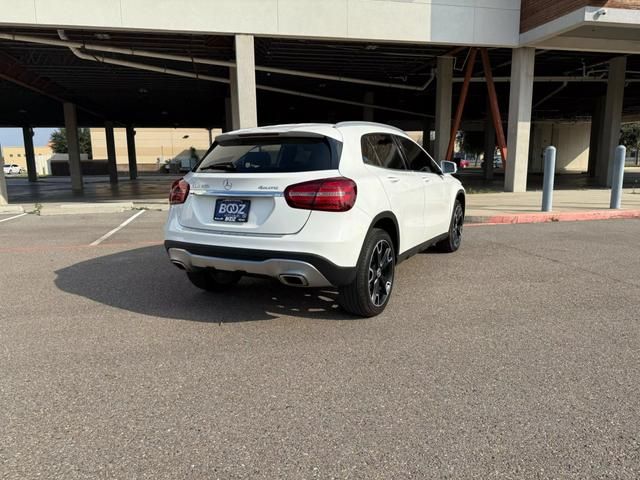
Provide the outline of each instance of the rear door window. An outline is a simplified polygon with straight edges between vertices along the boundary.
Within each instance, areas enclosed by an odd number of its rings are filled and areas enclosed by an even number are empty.
[[[441,173],[439,169],[429,155],[413,141],[404,137],[396,136],[396,140],[399,142],[410,170],[415,171],[434,173],[438,174]]]
[[[235,141],[228,141],[223,144],[216,143],[196,168],[196,172],[211,172],[222,171],[228,173],[260,173],[299,172],[336,169],[338,160],[336,156],[335,149],[327,138],[270,138],[239,139]]]
[[[402,170],[406,169],[402,156],[397,144],[394,140],[392,135],[381,133],[364,134],[361,139],[361,148],[364,163],[371,165],[389,169]]]

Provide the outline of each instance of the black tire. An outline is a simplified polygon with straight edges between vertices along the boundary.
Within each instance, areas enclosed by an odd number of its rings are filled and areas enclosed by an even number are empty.
[[[449,230],[447,238],[436,244],[436,246],[441,252],[451,253],[456,251],[459,249],[462,239],[464,219],[464,210],[460,201],[456,200],[454,204]]]
[[[381,229],[374,228],[368,234],[364,242],[357,265],[356,277],[351,284],[339,288],[339,296],[338,301],[344,310],[352,314],[363,317],[371,317],[379,314],[385,309],[392,292],[396,258],[393,243],[388,233]]]
[[[242,274],[238,272],[203,270],[198,270],[191,272],[187,272],[187,276],[193,285],[201,289],[212,292],[224,291],[231,286],[236,284],[241,278]]]

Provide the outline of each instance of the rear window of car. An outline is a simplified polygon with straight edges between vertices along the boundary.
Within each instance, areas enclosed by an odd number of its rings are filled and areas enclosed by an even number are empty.
[[[339,152],[335,146],[336,141],[325,137],[298,137],[288,138],[268,137],[266,138],[241,138],[214,144],[194,171],[201,172],[211,172],[222,171],[226,173],[257,173],[298,172],[337,169]]]

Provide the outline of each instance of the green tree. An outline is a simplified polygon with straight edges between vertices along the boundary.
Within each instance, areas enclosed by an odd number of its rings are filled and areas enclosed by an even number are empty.
[[[621,133],[620,142],[629,149],[635,151],[635,162],[636,166],[640,166],[640,122],[634,122],[621,125]]]
[[[459,138],[461,151],[474,156],[478,155],[484,151],[484,132],[480,131],[462,131]]]
[[[67,142],[66,131],[65,127],[52,132],[50,136],[50,144],[54,153],[68,153],[68,147]],[[89,128],[80,128],[78,131],[78,140],[80,152],[82,154],[87,154],[92,159],[92,154],[90,132]]]

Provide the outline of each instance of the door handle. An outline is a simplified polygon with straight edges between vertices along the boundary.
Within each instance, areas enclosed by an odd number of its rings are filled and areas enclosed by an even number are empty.
[[[429,183],[431,182],[431,178],[427,177],[422,177],[424,182],[425,183]]]
[[[387,176],[387,179],[391,181],[392,183],[396,183],[400,181],[400,179],[399,177],[391,176]]]

